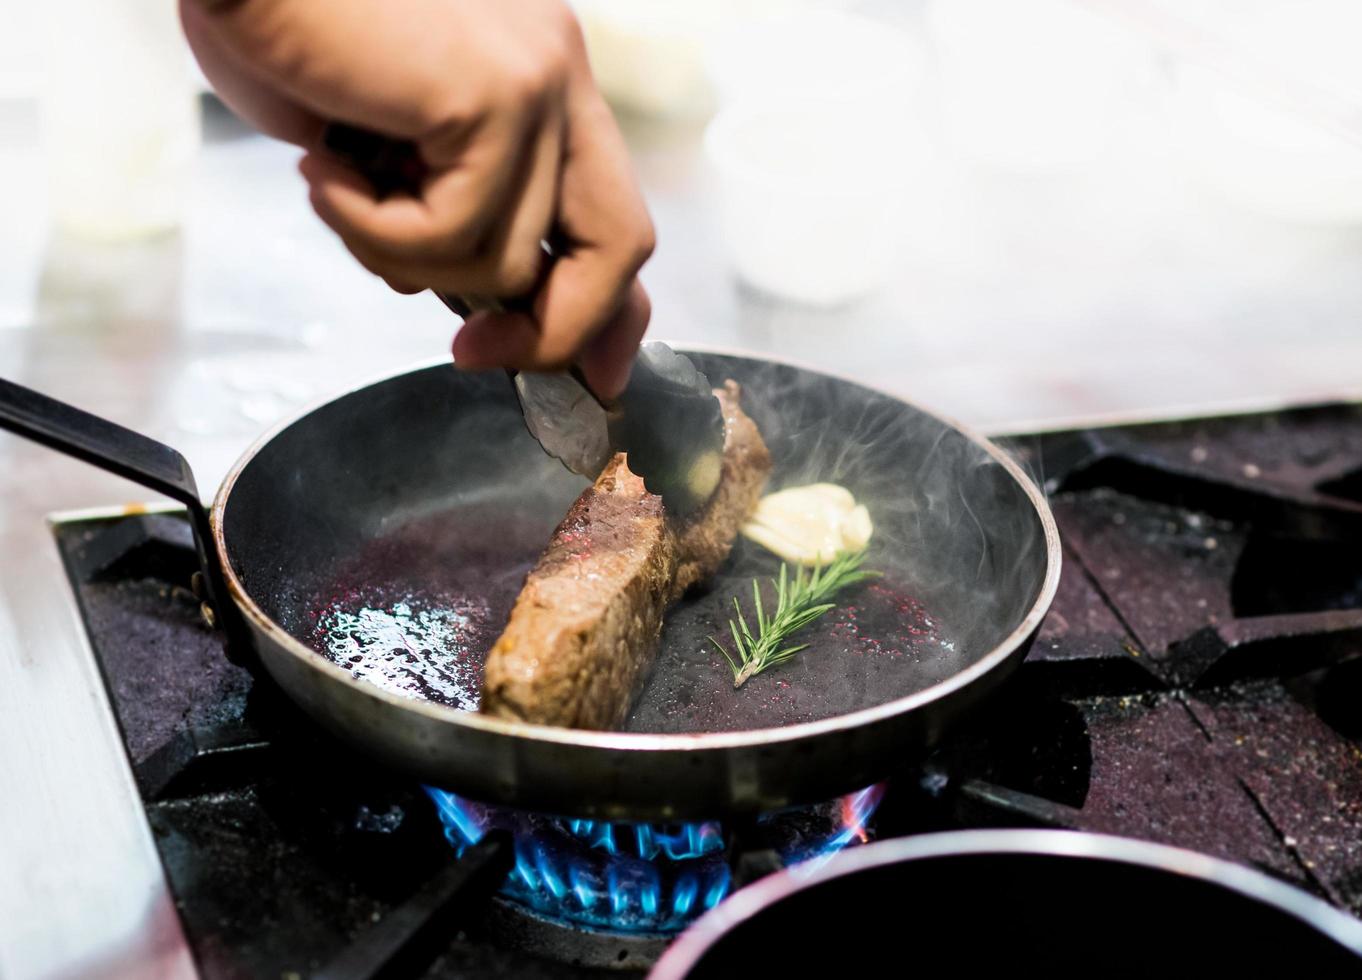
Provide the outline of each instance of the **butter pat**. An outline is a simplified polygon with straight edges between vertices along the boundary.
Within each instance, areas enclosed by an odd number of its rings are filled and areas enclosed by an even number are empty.
[[[744,536],[792,563],[814,566],[829,564],[839,553],[864,549],[872,534],[873,526],[866,508],[858,504],[849,490],[834,484],[821,483],[789,488],[764,496],[740,531]]]

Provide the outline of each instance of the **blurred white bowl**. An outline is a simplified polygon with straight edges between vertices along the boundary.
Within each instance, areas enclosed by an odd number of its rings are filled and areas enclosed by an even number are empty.
[[[52,215],[63,231],[85,238],[116,241],[164,233],[179,226],[201,137],[198,92],[189,68],[191,60],[173,0],[127,0],[112,4],[94,0],[53,0],[43,5],[48,41],[41,109]]]
[[[912,36],[885,20],[807,3],[785,3],[779,11],[762,16],[748,16],[715,35],[707,47],[705,61],[720,105],[756,99],[775,101],[852,98],[902,99],[913,95],[922,74],[924,59],[920,44]]]
[[[924,64],[919,43],[887,21],[832,9],[794,6],[773,15],[749,18],[715,38],[706,58],[721,108],[706,131],[705,148],[717,189],[719,216],[731,259],[739,278],[765,293],[808,305],[829,306],[848,302],[878,287],[892,266],[906,207],[905,163],[917,132],[912,105]]]
[[[879,286],[892,266],[905,214],[906,180],[902,166],[911,144],[907,120],[872,101],[832,101],[785,105],[759,101],[740,102],[719,111],[706,132],[705,149],[716,179],[719,216],[733,264],[742,280],[764,292],[805,304],[830,307],[856,298]]]
[[[571,0],[586,39],[596,83],[612,106],[649,116],[685,118],[707,115],[713,109],[713,93],[703,54],[713,38],[743,19],[792,0]]]
[[[1196,64],[1180,64],[1174,71],[1173,114],[1183,151],[1190,166],[1210,188],[1232,202],[1262,214],[1293,223],[1347,225],[1362,224],[1362,146],[1262,90]],[[1362,61],[1356,50],[1362,31],[1362,8],[1350,0],[1295,0],[1259,10],[1235,24],[1234,37],[1246,52],[1273,65],[1273,71],[1288,73],[1293,82],[1306,84],[1329,96],[1348,95],[1362,106]]]
[[[1071,170],[1094,161],[1105,149],[1123,98],[1141,82],[1150,63],[1147,46],[1113,19],[1088,9],[1078,0],[928,0],[926,22],[938,70],[944,126],[953,144],[972,158],[1005,169],[1034,172]]]

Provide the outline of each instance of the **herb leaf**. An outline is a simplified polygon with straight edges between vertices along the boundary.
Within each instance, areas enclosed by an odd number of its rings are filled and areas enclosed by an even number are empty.
[[[836,606],[831,598],[842,589],[876,576],[880,573],[860,569],[866,551],[842,553],[826,566],[811,571],[801,566],[790,580],[787,564],[781,563],[777,579],[771,580],[776,592],[776,610],[768,616],[763,607],[759,581],[753,579],[753,600],[757,629],[755,636],[750,628],[737,597],[733,601],[736,617],[728,622],[735,653],[731,653],[715,638],[710,639],[723,655],[733,673],[735,689],[762,671],[791,659],[810,644],[788,645],[789,638]]]

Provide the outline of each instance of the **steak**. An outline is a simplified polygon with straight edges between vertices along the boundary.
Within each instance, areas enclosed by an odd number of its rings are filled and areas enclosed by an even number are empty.
[[[758,502],[771,468],[770,455],[755,424],[739,407],[740,387],[731,380],[714,392],[721,402],[726,430],[721,478],[714,495],[694,515],[678,520],[666,514],[660,497],[647,492],[642,480],[628,469],[625,454],[615,455],[595,482],[576,500],[524,584],[506,628],[487,656],[480,710],[504,718],[549,725],[593,729],[616,729],[623,724],[654,659],[666,609],[687,590],[709,578],[727,558],[740,526]]]

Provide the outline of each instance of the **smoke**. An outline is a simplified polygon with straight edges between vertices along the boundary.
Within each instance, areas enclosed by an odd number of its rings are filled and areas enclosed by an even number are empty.
[[[993,648],[1018,625],[1040,595],[1046,572],[1045,536],[1040,516],[1014,473],[984,447],[944,421],[892,397],[848,382],[777,363],[723,355],[692,354],[713,385],[731,377],[743,386],[743,405],[759,426],[776,462],[769,489],[829,481],[846,486],[869,511],[875,528],[866,564],[911,585],[960,643],[964,662],[973,662]]]

